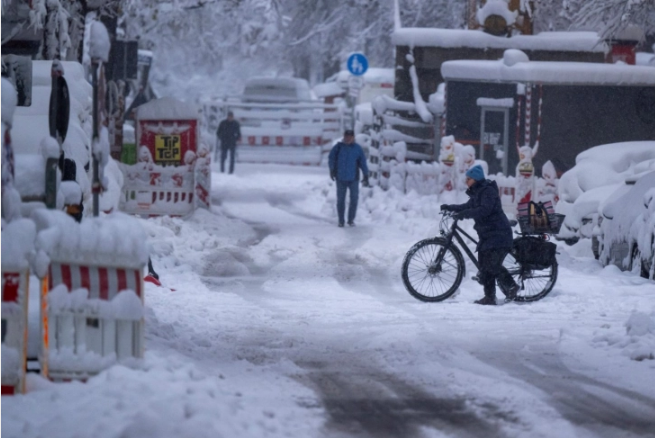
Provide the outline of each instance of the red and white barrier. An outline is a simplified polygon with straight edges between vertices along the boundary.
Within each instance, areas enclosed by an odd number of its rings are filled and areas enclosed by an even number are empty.
[[[2,269],[2,379],[2,395],[8,395],[25,392],[25,379],[27,346],[29,271],[25,270],[17,272],[10,272]]]
[[[25,380],[27,345],[28,317],[29,273],[30,265],[29,260],[33,259],[36,228],[33,222],[28,219],[18,217],[6,223],[3,217],[1,270],[2,274],[2,355],[1,366],[2,394],[8,394],[21,393],[25,391]],[[3,207],[8,199],[4,198]]]
[[[205,105],[205,114],[211,134],[215,134],[218,124],[231,110],[241,126],[241,141],[237,147],[236,160],[240,162],[319,165],[323,157],[323,144],[340,136],[342,132],[344,113],[339,106],[309,102],[305,103],[281,103],[277,104],[249,103],[233,101],[223,101]]]
[[[85,379],[116,363],[127,362],[142,358],[144,345],[143,290],[142,269],[104,267],[56,262],[52,261],[49,269],[50,289],[47,296],[48,345],[47,362],[48,377],[54,380],[71,379]]]
[[[276,135],[272,136],[264,135],[248,135],[248,128],[243,128],[241,142],[237,147],[237,151],[236,158],[238,162],[261,163],[299,164],[306,165],[320,165],[322,158],[322,150],[323,138],[321,134],[315,135]]]
[[[148,260],[147,237],[136,218],[120,213],[114,213],[101,217],[87,218],[79,224],[62,212],[40,209],[31,215],[38,228],[37,249],[49,262],[44,277],[41,298],[41,338],[42,346],[40,358],[42,374],[54,380],[85,379],[117,363],[132,365],[143,357],[144,337],[143,271]]]
[[[118,209],[127,213],[145,216],[156,216],[160,215],[183,216],[190,214],[198,207],[208,208],[210,201],[211,176],[209,147],[199,143],[198,120],[198,111],[186,104],[169,98],[165,98],[152,101],[139,107],[137,114],[136,138],[138,143],[137,164],[120,164],[124,177],[124,182]]]
[[[245,139],[245,144],[252,146],[314,146],[323,144],[323,140],[322,136],[268,136],[248,135]]]

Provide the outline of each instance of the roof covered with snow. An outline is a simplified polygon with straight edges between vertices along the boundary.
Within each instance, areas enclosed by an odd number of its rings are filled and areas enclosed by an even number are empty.
[[[136,117],[140,120],[182,120],[197,119],[199,116],[198,109],[193,105],[178,100],[171,97],[164,97],[152,100],[138,107]]]
[[[448,61],[441,65],[441,73],[446,80],[462,80],[492,82],[524,82],[554,84],[625,85],[642,85],[655,86],[655,68],[622,64],[587,63],[581,62],[563,62],[537,61],[519,62],[509,61],[506,56],[504,60],[489,61],[477,60],[468,60]]]
[[[545,32],[535,35],[517,35],[509,38],[490,35],[480,30],[448,29],[413,28],[396,29],[392,34],[392,43],[397,46],[426,47],[459,48],[461,47],[507,49],[512,48],[524,50],[564,51],[606,52],[607,46],[595,32]]]

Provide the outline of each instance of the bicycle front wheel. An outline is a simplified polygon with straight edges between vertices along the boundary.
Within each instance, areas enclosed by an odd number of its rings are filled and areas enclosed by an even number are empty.
[[[436,302],[441,301],[453,295],[460,285],[465,272],[465,265],[463,257],[458,248],[454,245],[446,246],[446,240],[439,237],[421,241],[415,244],[406,254],[403,262],[401,271],[403,283],[410,294],[419,300],[427,302]]]
[[[523,266],[517,262],[511,251],[504,260],[503,265],[507,270],[519,287],[515,301],[520,302],[530,302],[539,300],[545,297],[553,288],[558,276],[558,266],[556,261],[549,267],[545,269],[533,269],[529,266]]]

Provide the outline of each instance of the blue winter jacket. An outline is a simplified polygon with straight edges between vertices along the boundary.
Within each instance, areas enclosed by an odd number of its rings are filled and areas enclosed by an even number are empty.
[[[451,205],[452,210],[460,213],[463,218],[467,218],[474,219],[475,223],[474,228],[478,234],[479,240],[477,247],[478,251],[493,249],[511,249],[513,240],[512,232],[509,221],[502,208],[498,187],[495,181],[485,180],[481,180],[472,185],[466,192],[470,199],[466,203],[458,205]]]
[[[362,170],[364,177],[368,177],[369,170],[366,163],[366,158],[360,145],[356,143],[348,144],[340,142],[333,147],[329,154],[328,161],[330,172],[332,173],[336,171],[336,179],[339,181],[344,181],[348,182],[358,180],[359,178],[359,169]]]

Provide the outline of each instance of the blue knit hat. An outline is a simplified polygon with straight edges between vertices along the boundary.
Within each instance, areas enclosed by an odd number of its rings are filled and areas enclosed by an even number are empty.
[[[476,166],[473,166],[467,171],[465,175],[477,181],[481,181],[481,180],[485,179],[483,168],[479,165],[474,165]]]

